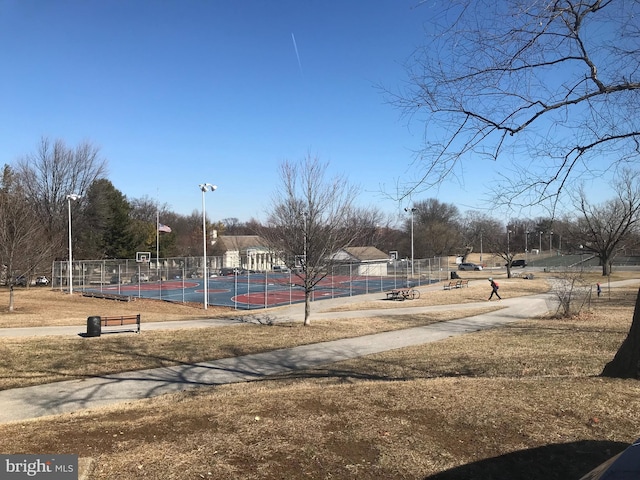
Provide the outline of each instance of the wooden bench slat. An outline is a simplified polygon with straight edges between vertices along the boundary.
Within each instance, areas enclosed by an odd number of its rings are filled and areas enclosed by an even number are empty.
[[[100,319],[101,325],[104,327],[117,326],[136,325],[135,333],[140,333],[140,314],[135,315],[108,316],[101,316]]]

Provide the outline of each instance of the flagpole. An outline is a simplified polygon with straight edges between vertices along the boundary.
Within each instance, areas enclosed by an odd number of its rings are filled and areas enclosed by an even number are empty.
[[[156,217],[156,272],[158,275],[159,265],[159,215],[159,211],[157,208]]]

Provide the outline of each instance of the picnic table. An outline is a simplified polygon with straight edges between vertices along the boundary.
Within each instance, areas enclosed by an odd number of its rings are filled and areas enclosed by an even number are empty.
[[[403,301],[406,299],[417,299],[420,297],[420,293],[418,290],[411,288],[406,288],[404,289],[394,289],[387,293],[387,299],[392,300],[396,300]]]

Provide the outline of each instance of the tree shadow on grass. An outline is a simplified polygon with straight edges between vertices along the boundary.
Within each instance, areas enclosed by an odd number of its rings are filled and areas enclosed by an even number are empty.
[[[433,475],[424,478],[424,480],[459,480],[463,479],[484,480],[577,480],[607,460],[629,447],[627,443],[607,441],[592,441],[586,440],[562,444],[556,444],[530,449],[518,451],[464,465]]]

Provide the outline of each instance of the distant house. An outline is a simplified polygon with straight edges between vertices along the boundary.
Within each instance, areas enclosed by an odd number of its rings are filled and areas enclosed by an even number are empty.
[[[336,264],[340,265],[341,274],[346,274],[362,276],[387,276],[387,269],[389,256],[375,247],[370,246],[368,247],[346,247],[341,249],[332,256],[332,261]]]
[[[214,244],[207,252],[212,256],[218,256],[222,258],[222,268],[237,268],[241,270],[258,271],[270,271],[274,264],[274,256],[271,250],[267,246],[266,241],[257,235],[242,235],[238,236],[219,236]],[[276,265],[281,263],[276,261]]]
[[[222,258],[220,268],[256,271],[271,271],[276,267],[284,265],[281,259],[277,258],[273,251],[269,249],[265,240],[257,235],[242,235],[240,236],[219,236],[214,244],[208,251],[209,255]],[[345,247],[332,255],[331,260],[334,265],[334,274],[361,276],[387,276],[388,255],[374,247]]]

